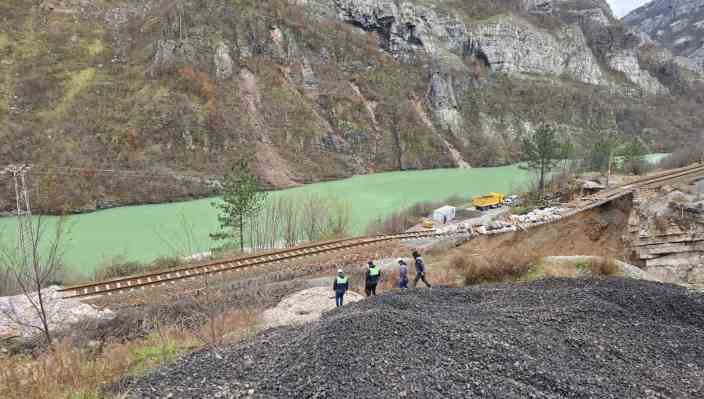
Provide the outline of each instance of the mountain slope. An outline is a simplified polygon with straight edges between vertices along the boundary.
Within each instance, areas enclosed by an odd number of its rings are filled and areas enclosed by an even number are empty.
[[[628,25],[639,29],[647,34],[659,44],[669,49],[677,56],[685,57],[700,69],[704,69],[704,0],[655,0],[633,11],[624,17],[623,22]]]
[[[0,158],[4,162],[30,161],[37,165],[32,181],[39,194],[39,207],[55,209],[68,200],[71,210],[189,198],[215,193],[208,179],[224,172],[230,159],[246,153],[255,155],[255,170],[271,188],[388,170],[505,164],[519,159],[519,139],[539,123],[559,124],[561,132],[585,148],[608,128],[639,137],[654,151],[669,150],[699,134],[704,118],[696,111],[703,100],[696,75],[614,19],[604,0],[547,1],[375,0],[119,0],[107,2],[48,0],[29,8],[24,0],[8,0],[0,4],[0,16],[6,29],[0,35]],[[74,176],[54,172],[58,166],[158,171],[162,175],[188,175],[138,180],[89,172]],[[0,209],[11,209],[14,199],[0,193]]]

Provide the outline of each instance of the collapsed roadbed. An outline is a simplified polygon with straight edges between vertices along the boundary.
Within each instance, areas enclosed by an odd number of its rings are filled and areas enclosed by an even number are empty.
[[[546,398],[583,397],[654,398],[704,398],[704,296],[677,286],[618,278],[600,279],[549,279],[527,284],[484,285],[461,289],[437,288],[390,293],[326,313],[320,321],[298,327],[270,329],[241,344],[193,353],[148,375],[125,380],[110,390],[127,392],[131,398],[257,397],[262,398],[312,397],[361,398],[415,397],[430,398],[500,398],[523,397]]]

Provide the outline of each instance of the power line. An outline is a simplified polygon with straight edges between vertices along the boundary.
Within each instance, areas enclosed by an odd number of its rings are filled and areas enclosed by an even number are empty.
[[[131,170],[111,169],[107,169],[71,167],[66,167],[56,166],[41,170],[34,168],[27,172],[32,175],[57,175],[80,176],[103,174],[108,174],[139,178],[159,178],[180,179],[203,180],[217,180],[215,176],[202,175],[198,176],[194,175],[186,175],[174,173],[142,172]],[[0,176],[4,172],[0,169]]]

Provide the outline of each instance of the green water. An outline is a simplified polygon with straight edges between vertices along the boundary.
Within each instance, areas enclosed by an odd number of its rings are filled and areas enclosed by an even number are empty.
[[[211,198],[180,203],[124,207],[70,217],[70,240],[65,248],[64,260],[69,270],[89,274],[107,260],[119,256],[129,260],[150,261],[161,256],[172,256],[186,249],[194,253],[207,251],[212,245],[207,235],[217,229],[216,212],[211,205]],[[421,201],[441,200],[453,195],[469,197],[491,191],[497,191],[509,193],[519,191],[533,178],[530,173],[515,166],[493,168],[455,169],[384,173],[360,176],[338,181],[314,184],[270,193],[273,197],[306,195],[310,193],[326,196],[331,195],[349,202],[351,206],[355,233],[361,234],[369,222]],[[14,218],[0,218],[0,243],[12,245],[15,241],[16,222]]]

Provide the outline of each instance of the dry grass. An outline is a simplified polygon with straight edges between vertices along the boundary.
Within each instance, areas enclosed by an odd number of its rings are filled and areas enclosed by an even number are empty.
[[[218,316],[216,324],[210,320],[194,329],[171,327],[158,328],[146,338],[127,342],[111,342],[99,347],[78,348],[69,341],[64,341],[56,345],[52,349],[33,358],[20,356],[8,357],[0,357],[0,398],[9,399],[101,398],[105,396],[100,392],[101,386],[115,382],[126,375],[143,373],[184,353],[205,346],[201,337],[219,333],[221,343],[235,342],[253,332],[258,322],[258,310],[230,310]]]
[[[620,274],[620,269],[613,258],[605,257],[596,257],[596,258],[573,261],[557,261],[541,262],[535,265],[526,276],[526,280],[530,281],[545,278],[574,278],[590,276],[614,276]]]
[[[667,217],[661,216],[655,216],[653,220],[656,228],[657,232],[662,233],[666,233],[670,226],[670,221]]]
[[[566,262],[562,263],[548,263],[543,265],[541,270],[544,277],[549,278],[576,278],[578,275],[578,271],[573,264],[569,264]]]
[[[614,276],[618,274],[620,270],[616,262],[613,258],[602,257],[591,260],[590,265],[590,270],[593,276]]]
[[[506,255],[493,257],[481,256],[469,256],[461,254],[454,254],[450,261],[451,268],[458,271],[462,278],[464,285],[471,285],[496,282],[509,281],[514,281],[523,276],[528,272],[533,263],[533,258],[522,254],[518,254],[511,256]]]

